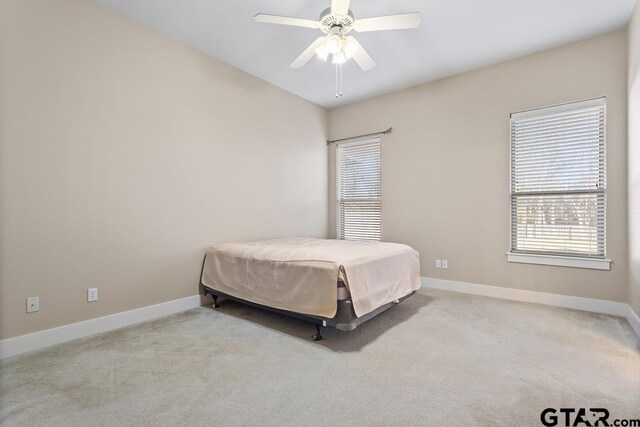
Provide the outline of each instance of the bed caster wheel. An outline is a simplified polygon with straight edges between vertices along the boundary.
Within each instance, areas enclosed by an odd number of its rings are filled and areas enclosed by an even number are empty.
[[[222,306],[219,304],[213,304],[213,308],[216,309],[218,309]]]
[[[217,303],[218,298],[219,297],[214,295],[212,296],[214,300],[213,308],[215,309],[219,309],[221,306],[221,305]]]

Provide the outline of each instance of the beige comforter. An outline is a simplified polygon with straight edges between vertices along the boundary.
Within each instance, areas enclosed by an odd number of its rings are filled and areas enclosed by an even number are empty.
[[[205,286],[242,299],[267,306],[295,312],[331,318],[337,313],[337,281],[340,274],[349,290],[356,315],[360,317],[383,305],[407,295],[420,287],[418,253],[409,246],[393,243],[314,239],[308,238],[288,238],[253,242],[217,244],[208,250],[203,269],[202,282]]]

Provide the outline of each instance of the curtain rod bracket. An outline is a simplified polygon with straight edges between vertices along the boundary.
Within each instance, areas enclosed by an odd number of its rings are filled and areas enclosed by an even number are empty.
[[[344,138],[333,140],[326,140],[327,145],[334,143],[352,139],[361,138],[379,135],[388,134],[392,133],[393,128],[389,126],[389,128],[383,131],[366,134],[354,136],[352,137]]]

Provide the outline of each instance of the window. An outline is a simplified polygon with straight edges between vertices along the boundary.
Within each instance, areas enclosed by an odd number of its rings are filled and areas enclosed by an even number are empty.
[[[376,138],[337,145],[336,154],[337,235],[339,239],[354,240],[381,240],[381,185],[380,162],[380,140]]]
[[[605,98],[591,100],[511,114],[511,251],[508,255],[508,261],[602,269],[609,269],[610,260],[606,260],[606,244],[605,107]]]

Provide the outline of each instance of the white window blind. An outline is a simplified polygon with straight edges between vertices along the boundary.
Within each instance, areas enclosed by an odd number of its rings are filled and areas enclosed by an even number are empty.
[[[354,240],[381,240],[381,185],[380,162],[380,140],[376,138],[367,140],[341,144],[337,145],[336,154],[337,235],[339,239]]]
[[[512,114],[511,119],[511,253],[519,253],[594,258],[606,258],[606,236],[605,99],[599,98],[565,105]]]

